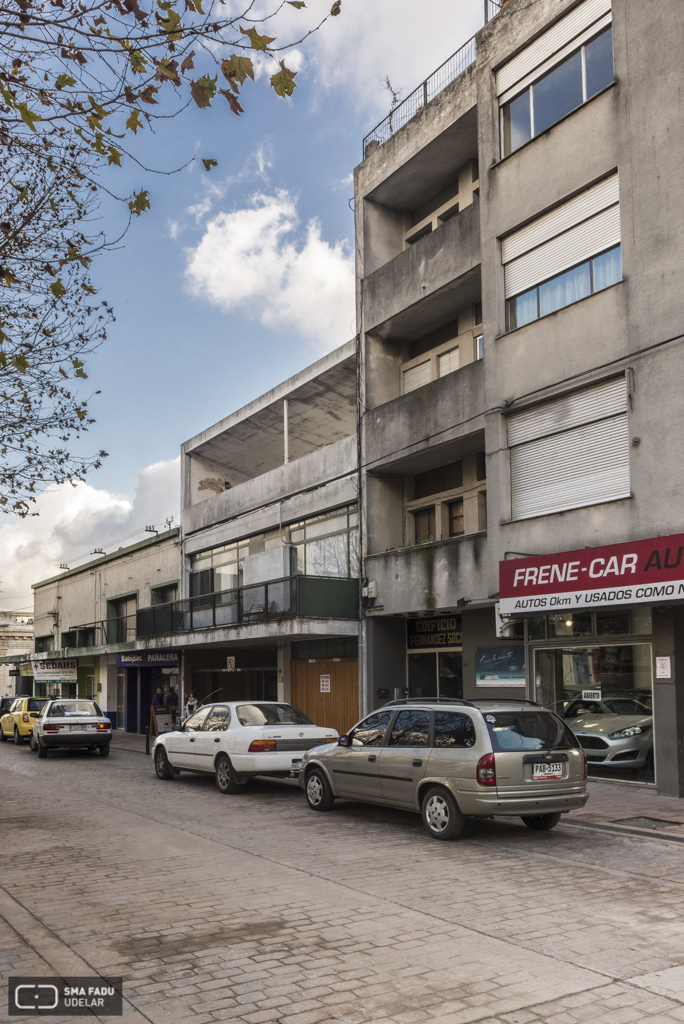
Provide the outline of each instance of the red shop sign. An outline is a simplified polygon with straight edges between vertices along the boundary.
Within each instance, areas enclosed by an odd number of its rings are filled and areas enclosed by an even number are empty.
[[[650,603],[684,599],[684,534],[669,536],[547,555],[506,560],[499,563],[500,587],[500,611],[504,614],[540,612],[597,606]]]

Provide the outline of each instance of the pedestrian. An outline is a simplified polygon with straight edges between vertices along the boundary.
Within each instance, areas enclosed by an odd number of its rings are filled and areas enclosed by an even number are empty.
[[[200,705],[201,702],[196,698],[191,691],[185,706],[185,716],[186,718],[195,712]]]
[[[165,701],[162,688],[158,687],[153,697],[152,702],[152,707],[160,707],[165,706]]]

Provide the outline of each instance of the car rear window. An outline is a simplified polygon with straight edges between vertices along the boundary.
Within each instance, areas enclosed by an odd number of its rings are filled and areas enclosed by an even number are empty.
[[[39,699],[29,699],[27,709],[28,712],[37,712],[41,711],[47,701]]]
[[[522,750],[563,749],[570,749],[578,747],[578,742],[566,724],[550,711],[508,711],[506,712],[485,712],[484,716],[494,751],[501,752]]]
[[[79,701],[56,702],[51,705],[48,712],[48,717],[72,717],[95,716],[101,716],[101,711],[94,702],[86,700]]]
[[[295,708],[289,705],[271,704],[247,704],[236,707],[236,714],[240,723],[244,726],[287,725],[307,725],[312,724],[310,720]]]

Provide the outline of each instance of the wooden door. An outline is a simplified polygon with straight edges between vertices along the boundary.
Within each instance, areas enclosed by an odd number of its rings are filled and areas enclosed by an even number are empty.
[[[358,675],[358,659],[349,658],[336,661],[318,658],[315,662],[291,661],[291,702],[317,725],[335,729],[341,734],[345,733],[359,720]],[[324,692],[321,688],[321,676],[330,676],[330,692]]]

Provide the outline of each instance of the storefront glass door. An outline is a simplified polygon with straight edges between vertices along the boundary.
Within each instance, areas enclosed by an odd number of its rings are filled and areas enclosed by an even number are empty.
[[[590,774],[595,777],[654,782],[653,700],[650,644],[643,643],[537,649],[534,656],[536,700],[561,715],[578,738],[587,756]]]
[[[408,671],[409,697],[426,698],[436,697],[461,698],[463,693],[462,666],[462,650],[449,650],[415,653],[408,653]]]

